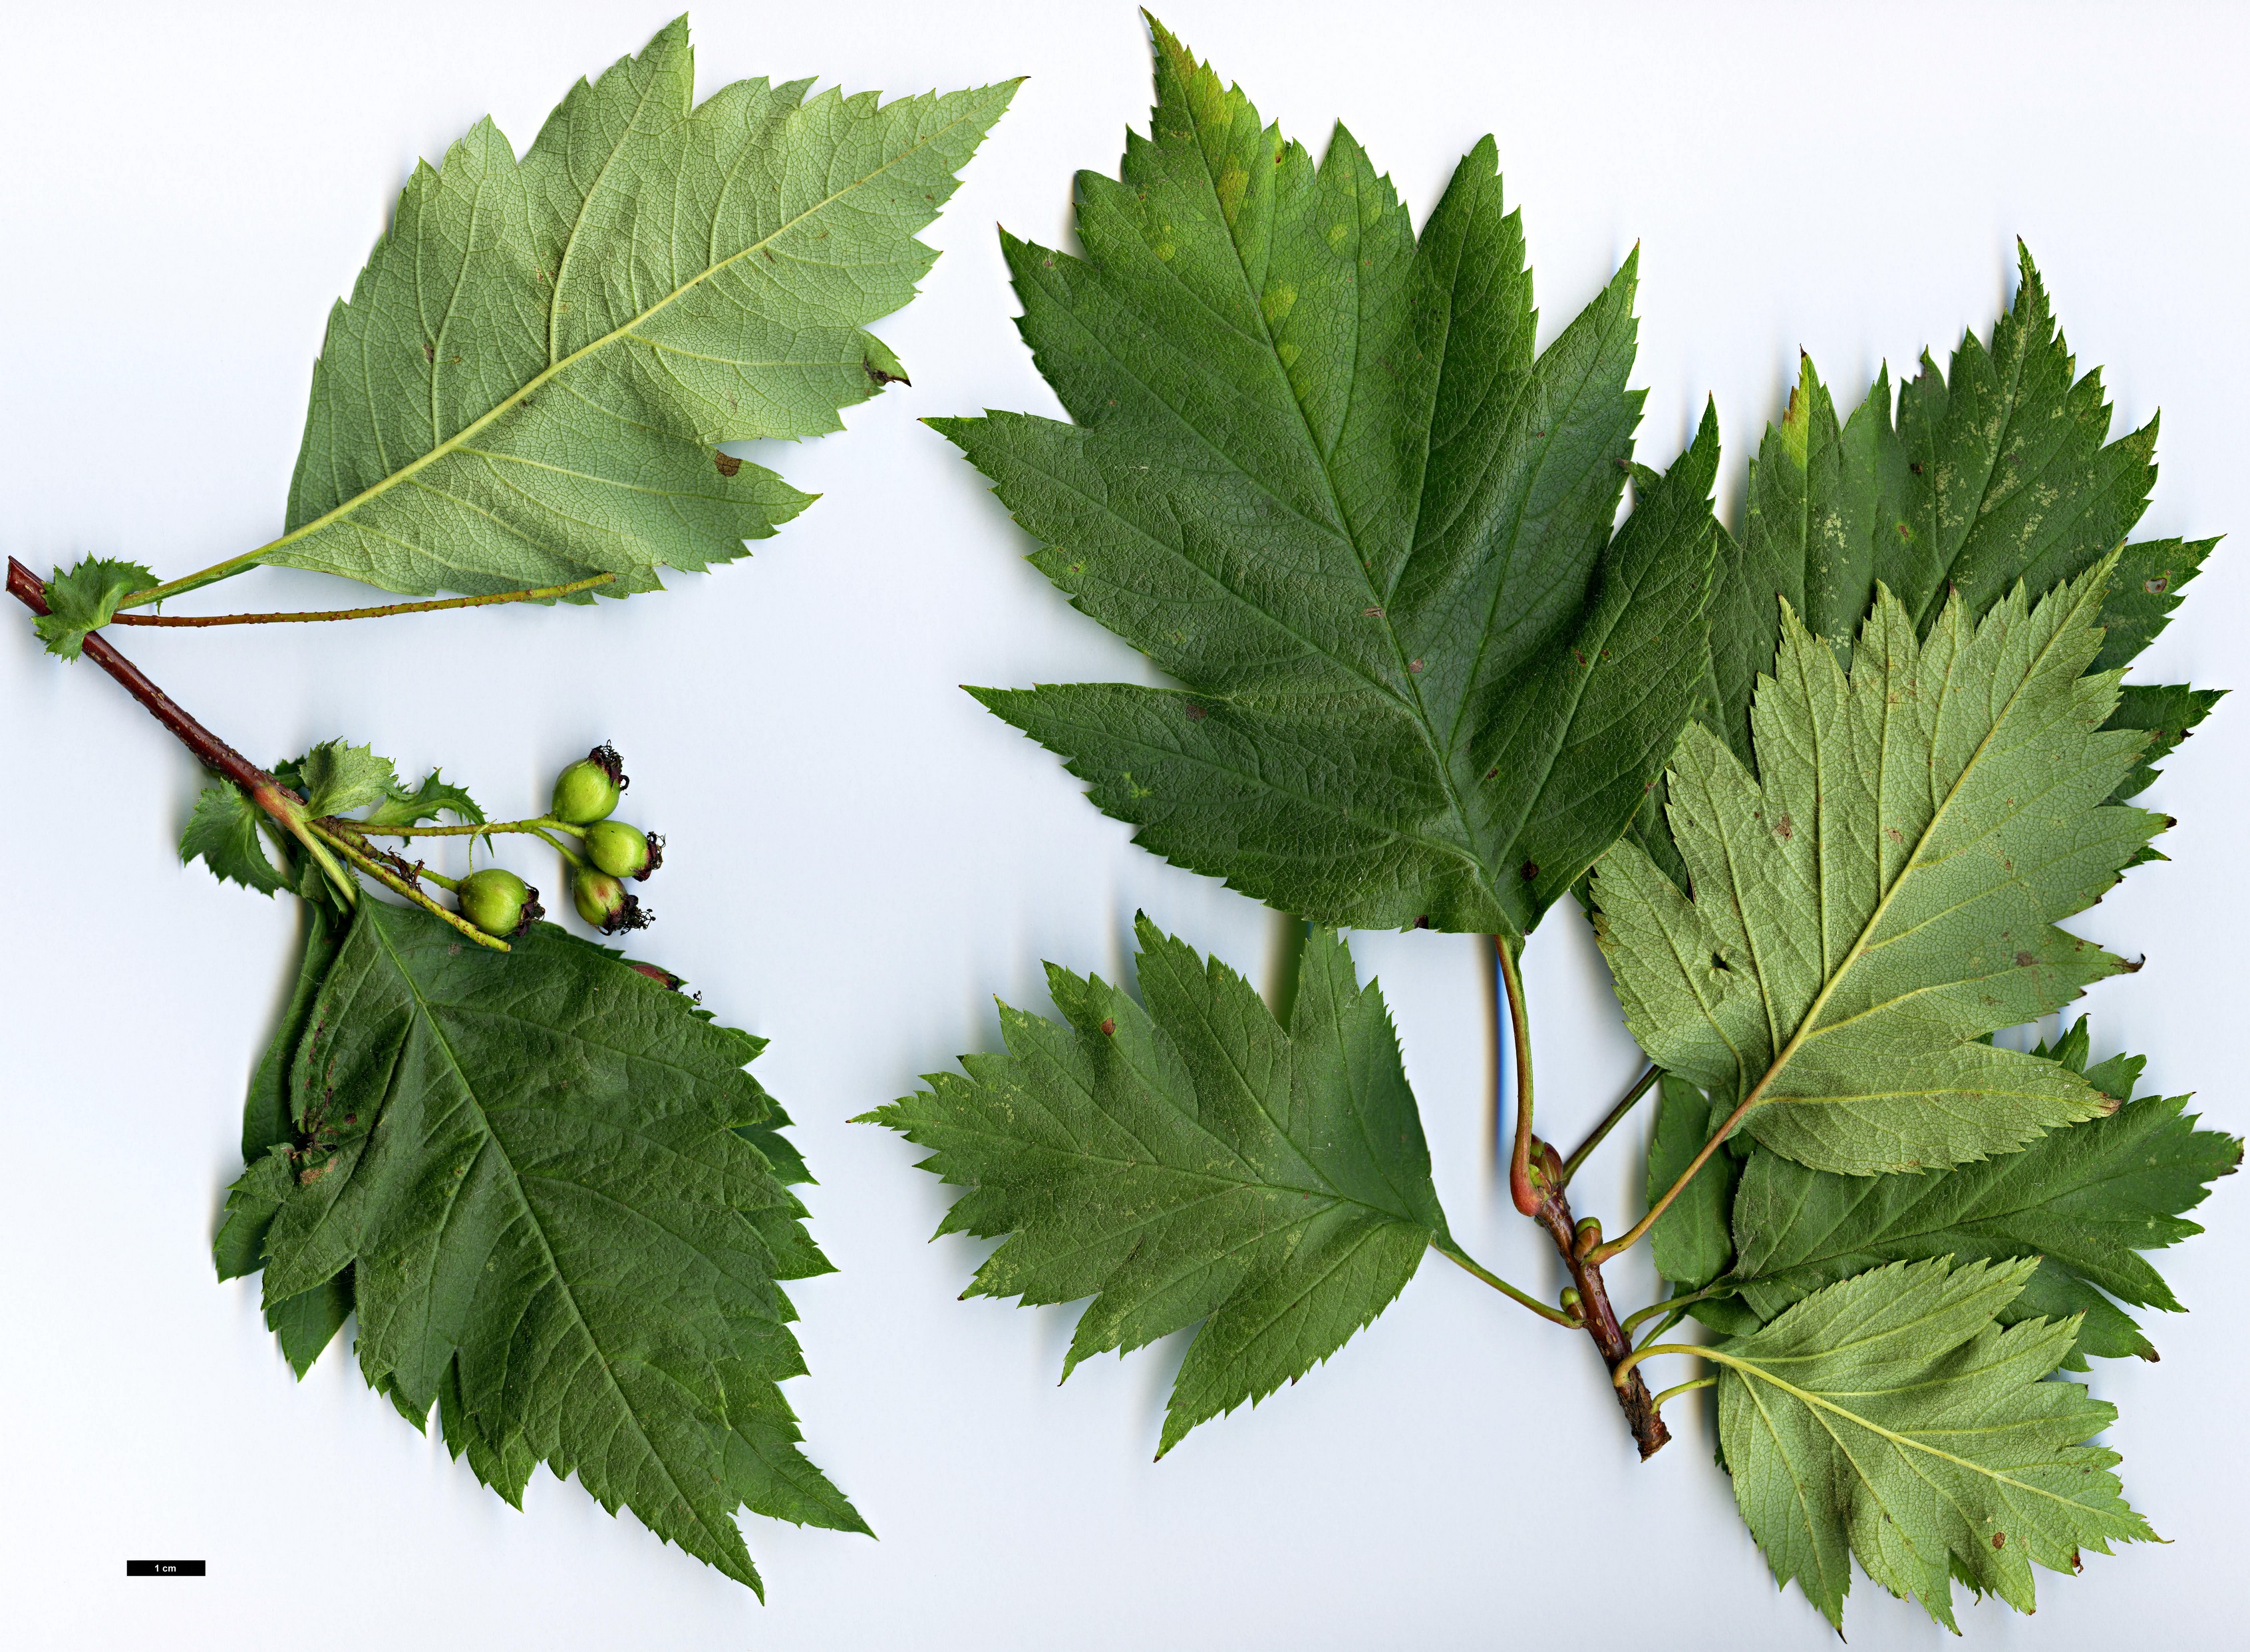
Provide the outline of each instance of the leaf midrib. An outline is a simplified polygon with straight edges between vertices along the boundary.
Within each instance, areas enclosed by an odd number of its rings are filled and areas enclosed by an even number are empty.
[[[2049,657],[2072,628],[2067,619],[2053,627],[1980,736],[1975,750],[1920,833],[1891,885],[1885,890],[1835,970],[1831,972],[1774,1061],[1739,1109],[1743,1115],[1767,1100],[1767,1094],[1805,1042],[1830,1030],[1817,1025],[1826,1004],[1869,947],[1870,939],[1901,890],[1912,881],[1922,856],[1972,776],[1977,774],[1993,741]],[[1982,626],[1970,626],[1964,640],[1949,656],[1938,699],[1940,710],[1954,691],[1954,678],[1965,653],[1981,639]],[[1875,764],[1878,775],[1887,774],[1891,720],[1886,714]],[[1757,984],[1770,1016],[1772,1006],[1762,971]],[[2081,611],[2093,584],[2082,587],[2074,605]],[[1914,667],[1918,669],[1927,649],[1915,640]],[[2028,624],[2035,611],[2027,607],[2022,619]],[[1856,691],[1857,683],[1846,683],[1846,696]],[[1736,891],[1743,885],[1734,878]]]
[[[705,1522],[700,1509],[683,1487],[618,1381],[610,1358],[578,1303],[569,1278],[559,1264],[537,1210],[524,1192],[523,1180],[494,1128],[476,1088],[412,972],[379,923],[368,925],[411,995],[418,1014],[452,1068],[469,1105],[475,1109],[486,1142],[506,1175],[525,1222],[538,1241],[549,1272],[601,1370],[604,1380],[619,1411],[630,1421],[649,1459],[659,1467],[677,1502],[707,1534],[714,1552],[723,1557],[733,1552],[725,1538],[731,1535],[739,1547],[739,1532],[714,1532]]]
[[[2066,1509],[2086,1513],[2096,1512],[2080,1503],[1998,1470],[1894,1431],[1832,1400],[1822,1394],[1798,1387],[1762,1366],[1717,1349],[1699,1347],[1695,1351],[1747,1377],[1754,1377],[1791,1396],[1812,1411],[1830,1413],[1905,1451],[1911,1450]],[[2060,1419],[2036,1418],[2022,1420],[2027,1422],[2053,1421]],[[1873,1490],[1874,1481],[1862,1474],[1860,1480]],[[2071,1450],[2082,1441],[2060,1448]]]
[[[966,114],[943,124],[781,225],[766,236],[702,270],[617,328],[549,366],[453,435],[315,519],[260,546],[242,559],[245,564],[309,537],[346,518],[426,467],[448,456],[514,407],[557,378],[576,363],[628,335],[699,285],[767,246],[845,197],[891,170],[956,128],[970,122]]]

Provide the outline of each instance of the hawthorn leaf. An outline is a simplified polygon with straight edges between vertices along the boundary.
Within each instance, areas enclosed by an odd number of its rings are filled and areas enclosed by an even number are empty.
[[[140,564],[111,559],[89,558],[82,560],[66,572],[57,568],[44,587],[48,612],[34,619],[34,628],[49,652],[71,660],[81,657],[85,636],[109,623],[121,602],[134,592],[151,589],[159,583],[152,571]]]
[[[262,812],[234,783],[221,779],[206,785],[198,796],[179,844],[179,856],[183,866],[201,858],[214,876],[235,882],[269,896],[289,885],[266,850]]]
[[[1053,750],[1149,850],[1329,926],[1528,932],[1632,817],[1699,695],[1706,661],[1701,615],[1718,533],[1708,504],[1718,455],[1715,416],[1666,475],[1632,467],[1634,260],[1541,352],[1518,214],[1506,209],[1490,138],[1464,158],[1418,238],[1394,190],[1341,126],[1318,163],[1159,25],[1154,31],[1157,100],[1149,138],[1130,137],[1119,178],[1079,174],[1076,257],[1003,236],[1032,353],[1073,423],[1005,413],[931,422],[961,447],[1040,547],[1030,559],[1083,611],[1144,652],[1179,687],[1085,684],[972,690],[991,710]],[[1636,508],[1612,532],[1628,477]]]
[[[1894,1596],[1915,1599],[1944,1627],[1954,1629],[1951,1582],[1956,1577],[2027,1614],[2035,1607],[2033,1565],[2074,1573],[2082,1550],[2109,1554],[2111,1543],[2157,1538],[2123,1498],[2114,1451],[2084,1443],[2114,1420],[2115,1410],[2067,1380],[2044,1381],[2073,1344],[2071,1323],[2034,1319],[2004,1328],[1997,1317],[2014,1301],[2036,1266],[2029,1260],[1957,1266],[1937,1260],[1883,1268],[1829,1287],[1794,1306],[1767,1327],[1715,1344],[1721,1447],[1742,1512],[1779,1584],[1793,1581],[1839,1629],[1852,1557]]]
[[[541,923],[503,955],[466,947],[436,917],[367,897],[354,910],[290,1056],[291,1137],[251,1165],[230,1197],[230,1221],[259,1222],[267,1311],[309,1337],[343,1300],[358,1313],[357,1356],[363,1375],[418,1427],[436,1404],[449,1448],[513,1502],[534,1460],[578,1479],[609,1510],[627,1506],[657,1533],[755,1589],[762,1586],[732,1517],[737,1506],[802,1524],[866,1531],[855,1510],[798,1450],[797,1425],[776,1385],[804,1371],[782,1282],[829,1268],[803,1227],[804,1209],[738,1127],[777,1128],[787,1120],[742,1066],[763,1047],[611,952]]]
[[[1950,1255],[1959,1260],[2036,1260],[2021,1296],[2000,1318],[2082,1316],[2069,1365],[2083,1370],[2085,1355],[2157,1357],[2137,1324],[2111,1300],[2178,1312],[2181,1304],[2142,1253],[2171,1246],[2203,1230],[2184,1216],[2203,1200],[2214,1180],[2240,1168],[2241,1140],[2198,1127],[2184,1097],[2132,1097],[2143,1058],[2118,1055],[2088,1072],[2088,1081],[2122,1103],[2115,1114],[2050,1133],[2020,1152],[1936,1175],[1853,1178],[1812,1171],[1760,1148],[1751,1153],[1732,1207],[1738,1259],[1726,1283],[1763,1322],[1824,1285],[1885,1263]],[[2085,1073],[2090,1033],[2082,1018],[2057,1047],[2035,1053]]]
[[[1312,932],[1287,1032],[1242,977],[1136,916],[1142,1007],[1121,988],[1048,964],[1049,988],[1065,1026],[1002,1006],[1007,1054],[963,1057],[963,1075],[928,1075],[928,1089],[864,1116],[933,1151],[921,1167],[966,1188],[937,1231],[1005,1237],[963,1292],[1042,1304],[1094,1298],[1077,1323],[1064,1369],[1105,1351],[1126,1351],[1199,1324],[1170,1394],[1158,1457],[1198,1423],[1265,1397],[1328,1358],[1391,1303],[1432,1245],[1452,1247],[1431,1177],[1427,1148],[1379,987],[1357,985],[1346,944],[1329,930]]]
[[[1601,860],[1592,882],[1597,931],[1634,1036],[1659,1065],[1701,1088],[1763,1144],[1809,1167],[1854,1175],[1936,1168],[2019,1150],[2046,1130],[2115,1109],[2116,1104],[2061,1065],[1977,1041],[1993,1031],[2038,1019],[2125,964],[2056,925],[2098,899],[2166,822],[2140,809],[2105,803],[2138,757],[2143,735],[2101,728],[2117,702],[2116,673],[2085,674],[2102,640],[2095,624],[2114,557],[2029,605],[2020,586],[1973,625],[1963,598],[1948,602],[1923,644],[1905,606],[1881,587],[1847,677],[1827,645],[1785,609],[1778,670],[1752,708],[1759,780],[1701,722],[1683,734],[1670,776],[1670,826],[1692,875],[1692,901],[1629,840]]]
[[[935,255],[913,238],[934,218],[1015,85],[894,100],[744,79],[696,104],[686,17],[661,30],[643,52],[572,88],[521,159],[487,118],[452,147],[438,168],[418,164],[352,295],[331,312],[281,536],[259,559],[343,575],[403,593],[494,592],[612,574],[611,596],[657,589],[660,567],[695,571],[736,557],[811,501],[771,472],[723,452],[719,444],[839,430],[839,411],[906,377],[902,365],[865,326],[908,302]]]

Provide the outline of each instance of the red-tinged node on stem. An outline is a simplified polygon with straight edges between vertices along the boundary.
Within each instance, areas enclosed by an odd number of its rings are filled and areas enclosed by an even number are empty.
[[[663,840],[659,834],[645,833],[626,822],[604,819],[590,826],[583,837],[587,857],[597,868],[616,877],[645,881],[662,865]]]
[[[581,919],[608,935],[643,928],[652,921],[652,915],[642,909],[638,900],[616,877],[591,867],[582,867],[574,873],[570,882],[573,904]]]
[[[615,748],[606,743],[591,750],[586,757],[567,765],[556,779],[551,803],[553,818],[575,825],[584,825],[604,819],[613,810],[630,783],[623,770],[622,761]]]
[[[460,914],[483,932],[504,939],[516,939],[527,932],[543,915],[537,891],[512,872],[494,867],[474,872],[461,881],[455,893]]]

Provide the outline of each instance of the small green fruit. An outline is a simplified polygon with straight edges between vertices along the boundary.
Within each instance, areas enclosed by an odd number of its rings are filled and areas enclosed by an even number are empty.
[[[652,916],[614,875],[590,867],[581,867],[571,875],[571,892],[574,907],[583,920],[608,935],[647,926]]]
[[[625,822],[605,819],[591,825],[583,835],[587,856],[597,868],[616,877],[645,881],[662,865],[663,840],[660,835],[645,833]]]
[[[455,892],[460,914],[483,932],[511,940],[523,935],[543,914],[537,891],[515,874],[502,868],[488,868],[473,873],[460,881]]]
[[[587,824],[605,819],[614,809],[629,782],[622,769],[621,758],[613,747],[605,743],[590,750],[587,757],[566,766],[556,778],[550,810],[555,819],[573,824]]]

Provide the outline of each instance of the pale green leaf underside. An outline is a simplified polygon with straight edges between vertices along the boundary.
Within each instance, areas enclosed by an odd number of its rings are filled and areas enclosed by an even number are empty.
[[[2078,1346],[2067,1364],[2083,1369],[2085,1355],[2155,1357],[2155,1348],[2118,1303],[2179,1312],[2182,1307],[2145,1255],[2203,1231],[2184,1214],[2203,1200],[2216,1178],[2234,1173],[2243,1153],[2240,1139],[2198,1128],[2183,1097],[2132,1097],[2143,1058],[2119,1055],[2088,1070],[2088,1024],[2081,1018],[2057,1049],[2035,1052],[2055,1059],[2122,1103],[2115,1114],[2052,1132],[2023,1151],[1935,1176],[1852,1178],[1811,1171],[1763,1150],[1752,1152],[1733,1206],[1735,1265],[1723,1284],[1763,1321],[1817,1289],[1869,1268],[1896,1261],[2034,1258],[2039,1266],[2003,1318],[2079,1317]]]
[[[2103,804],[2135,763],[2143,736],[2101,728],[2117,700],[2116,673],[2084,674],[2102,640],[2093,623],[2111,569],[2107,561],[2029,609],[2019,588],[1975,626],[1957,598],[1945,606],[1922,644],[1901,603],[1882,591],[1845,676],[1829,646],[1786,613],[1777,676],[1762,685],[1753,712],[1759,780],[1701,723],[1683,734],[1670,777],[1669,822],[1696,891],[1691,901],[1631,841],[1603,858],[1592,884],[1599,936],[1634,1035],[1656,1062],[1706,1090],[1724,1110],[1756,1100],[1744,1126],[1763,1144],[1811,1167],[1856,1175],[1936,1168],[2016,1150],[2045,1130],[2115,1107],[2067,1068],[1977,1040],[2051,1012],[2122,963],[2055,925],[2097,900],[2164,823],[2143,810]]]
[[[696,106],[685,18],[662,31],[643,53],[572,89],[521,160],[487,120],[452,147],[440,168],[418,167],[350,299],[332,313],[291,494],[286,534],[262,559],[345,575],[404,593],[488,592],[615,575],[607,595],[654,589],[659,567],[692,570],[736,556],[810,502],[770,472],[714,451],[719,443],[839,429],[838,412],[904,372],[866,325],[906,304],[935,255],[913,238],[935,215],[1014,85],[878,103],[875,94],[805,96],[811,82],[736,81]]]
[[[253,1163],[231,1194],[221,1267],[262,1259],[269,1317],[322,1343],[355,1305],[361,1369],[418,1427],[438,1404],[449,1445],[513,1501],[534,1461],[577,1478],[606,1508],[630,1507],[652,1530],[754,1588],[758,1580],[733,1518],[738,1506],[800,1523],[864,1531],[856,1512],[797,1449],[795,1423],[776,1385],[804,1370],[780,1282],[827,1269],[802,1226],[803,1209],[739,1127],[786,1123],[742,1065],[762,1047],[606,952],[540,924],[506,956],[460,946],[452,930],[419,911],[362,899],[309,1010],[292,1005],[291,1136]]]
[[[1915,1599],[1947,1628],[1954,1627],[1951,1582],[1956,1576],[2027,1613],[2035,1607],[2033,1566],[2075,1572],[2081,1549],[2107,1553],[2112,1542],[2153,1539],[2155,1534],[2122,1498],[2113,1452],[2083,1443],[2114,1420],[2115,1411],[2072,1382],[2044,1380],[2072,1346],[2070,1322],[2028,1321],[2004,1330],[1996,1321],[2033,1271],[2033,1261],[1956,1267],[1943,1260],[1885,1268],[1831,1287],[1799,1303],[1762,1331],[1715,1344],[1721,1441],[1740,1508],[1779,1583],[1793,1581],[1839,1627],[1852,1558],[1893,1594]]]
[[[1062,756],[1102,810],[1134,825],[1142,846],[1293,912],[1337,925],[1527,932],[1629,820],[1694,702],[1705,655],[1701,619],[1716,538],[1708,497],[1718,456],[1715,418],[1666,476],[1629,469],[1641,393],[1626,388],[1635,349],[1632,262],[1541,351],[1519,215],[1506,207],[1490,138],[1465,157],[1418,237],[1391,184],[1342,127],[1318,162],[1158,27],[1151,133],[1130,137],[1119,178],[1079,175],[1076,225],[1084,258],[1005,238],[1026,343],[1073,422],[1006,415],[938,421],[1042,546],[1032,560],[1080,609],[1147,653],[1178,688],[1093,683],[977,692],[990,708]],[[1629,473],[1636,509],[1612,532]]]
[[[1076,1326],[1065,1371],[1094,1352],[1130,1350],[1201,1322],[1170,1397],[1159,1455],[1199,1422],[1264,1397],[1333,1353],[1391,1303],[1446,1227],[1431,1179],[1426,1145],[1380,991],[1356,985],[1348,950],[1332,932],[1314,932],[1287,1033],[1241,977],[1158,930],[1139,918],[1141,1005],[1110,984],[1049,967],[1051,991],[1067,1026],[1003,1007],[1007,1054],[964,1057],[965,1075],[931,1075],[930,1089],[865,1116],[934,1151],[922,1167],[968,1187],[938,1231],[1009,1236],[978,1270],[970,1292],[1046,1304],[1093,1297]]]

